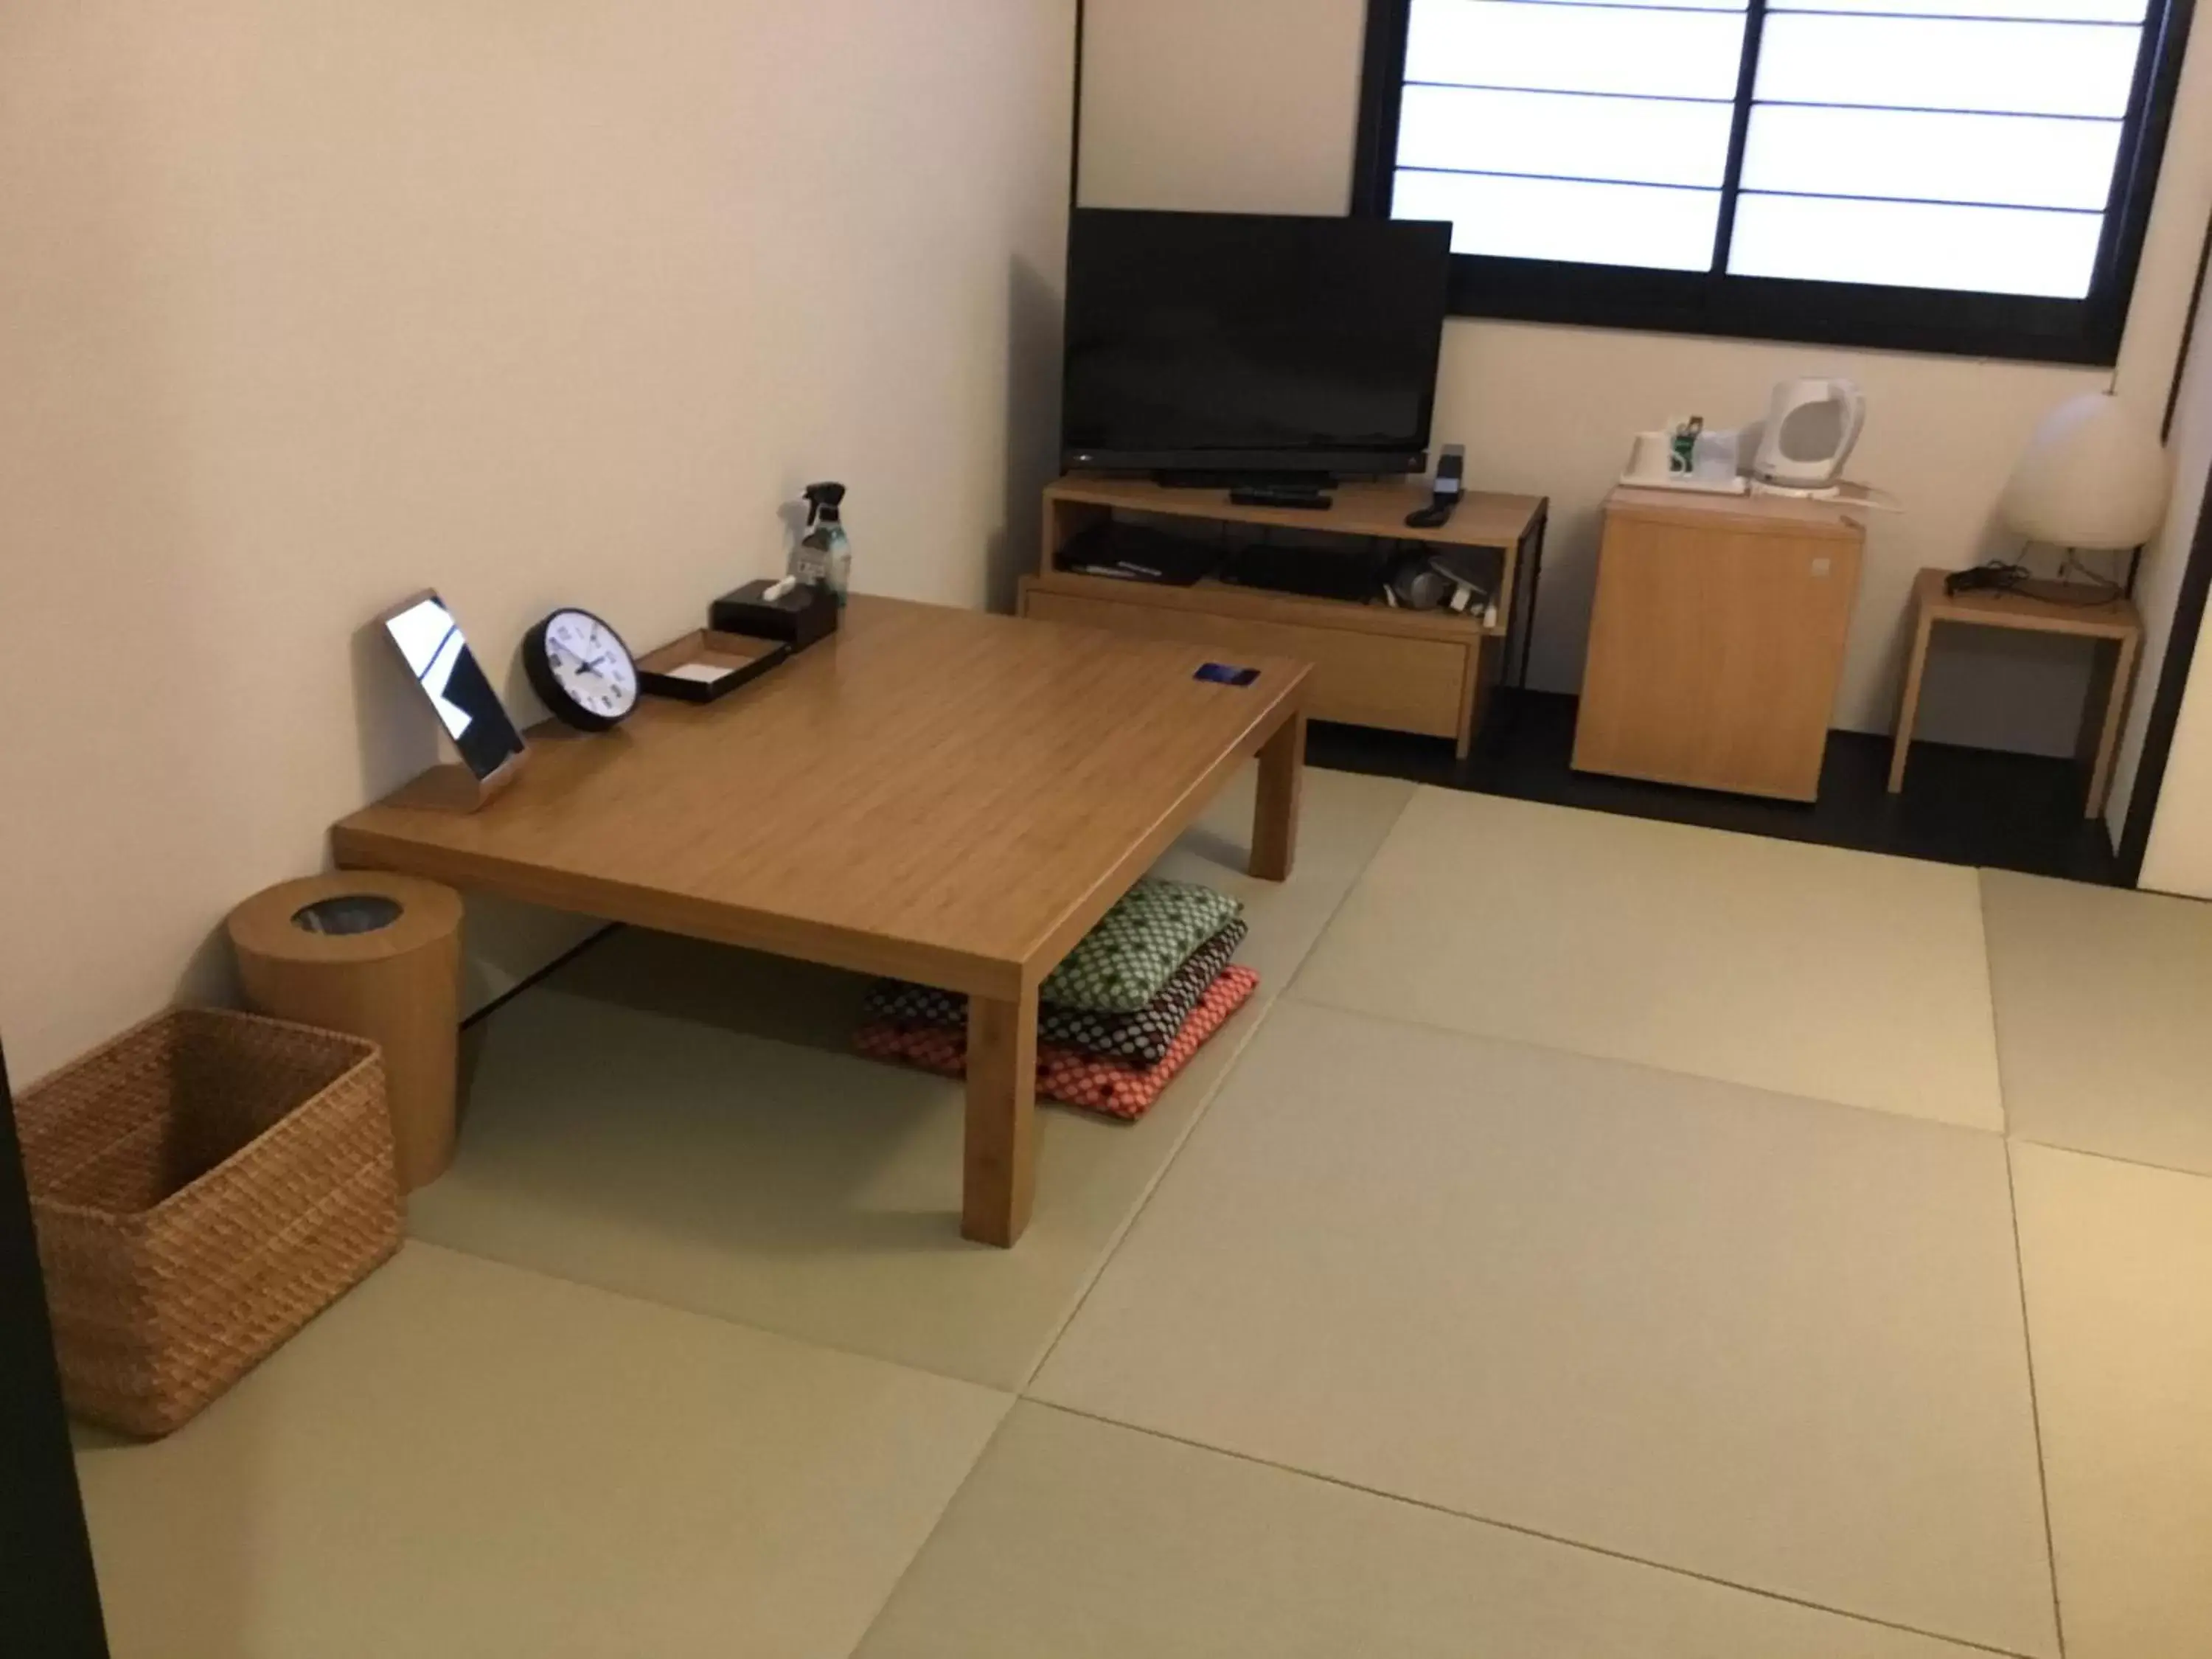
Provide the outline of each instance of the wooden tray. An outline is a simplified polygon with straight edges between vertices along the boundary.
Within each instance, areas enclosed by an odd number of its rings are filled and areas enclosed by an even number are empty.
[[[783,642],[702,629],[657,648],[637,660],[639,683],[641,692],[700,704],[710,703],[762,676],[792,654],[791,646]],[[702,672],[687,675],[678,671],[687,669],[721,671],[717,678],[707,678]]]

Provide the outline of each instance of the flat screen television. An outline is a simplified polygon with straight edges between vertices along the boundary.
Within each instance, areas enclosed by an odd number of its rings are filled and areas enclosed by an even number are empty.
[[[1073,216],[1067,287],[1062,439],[1063,465],[1073,469],[1150,471],[1170,478],[1403,473],[1425,471],[1447,295],[1451,228],[1441,222],[1083,209]]]

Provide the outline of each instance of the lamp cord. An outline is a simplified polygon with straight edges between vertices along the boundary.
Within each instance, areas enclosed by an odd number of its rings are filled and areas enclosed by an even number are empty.
[[[2045,592],[2033,596],[2044,602],[2072,608],[2094,609],[2109,605],[2126,596],[2126,586],[2114,577],[2092,569],[2081,562],[2077,549],[2069,548],[2058,567],[2059,586],[2087,586],[2094,591],[2088,597],[2075,598]],[[1990,560],[1968,572],[1975,580],[1960,584],[1960,591],[1983,591],[2006,593],[2020,590],[2033,578],[2032,569],[2023,560]],[[2070,583],[2065,580],[2069,571],[2079,575],[2081,581]]]

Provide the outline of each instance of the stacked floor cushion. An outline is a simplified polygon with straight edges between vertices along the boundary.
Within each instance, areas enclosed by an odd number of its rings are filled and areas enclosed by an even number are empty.
[[[1241,902],[1201,884],[1146,878],[1139,881],[1112,907],[1046,979],[1040,991],[1041,1003],[1103,1012],[1132,1012],[1146,1007],[1200,946],[1240,916]]]
[[[1042,1097],[1131,1119],[1143,1115],[1176,1073],[1257,986],[1257,975],[1229,962],[1246,933],[1237,901],[1203,886],[1147,878],[1131,890],[1047,978],[1040,997],[1037,1091]],[[882,981],[871,989],[855,1048],[869,1057],[904,1062],[951,1076],[965,1073],[966,997],[899,981]]]
[[[1259,976],[1247,967],[1231,965],[1215,978],[1158,1064],[1148,1066],[1039,1043],[1036,1087],[1037,1096],[1132,1121],[1145,1115],[1178,1072],[1256,988]],[[855,1049],[866,1057],[901,1062],[947,1076],[964,1076],[966,1030],[945,1027],[903,1027],[887,1022],[870,1022],[855,1035]]]
[[[1233,920],[1191,952],[1146,1006],[1131,1012],[1105,1011],[1040,1000],[1039,1042],[1088,1054],[1124,1060],[1145,1066],[1159,1065],[1206,992],[1225,967],[1248,931],[1242,920]],[[887,979],[873,986],[864,1006],[866,1020],[908,1028],[941,1028],[965,1032],[968,999],[961,994]]]

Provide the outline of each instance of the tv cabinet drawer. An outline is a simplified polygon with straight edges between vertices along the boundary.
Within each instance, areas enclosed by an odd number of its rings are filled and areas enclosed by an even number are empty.
[[[1203,644],[1218,649],[1232,664],[1241,652],[1295,658],[1313,664],[1306,712],[1312,718],[1449,738],[1460,737],[1474,690],[1472,659],[1481,645],[1479,637],[1459,641],[1397,637],[1390,635],[1221,615],[1198,609],[1076,596],[1025,584],[1021,612],[1028,617]]]

